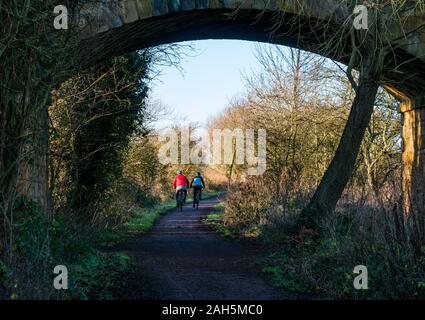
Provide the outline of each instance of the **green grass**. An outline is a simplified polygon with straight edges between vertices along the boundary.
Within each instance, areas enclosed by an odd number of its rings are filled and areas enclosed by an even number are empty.
[[[123,226],[130,232],[143,233],[149,231],[160,216],[177,207],[175,199],[170,199],[165,202],[150,208],[135,208],[133,218]],[[203,193],[203,199],[211,198],[211,197],[219,195],[221,193],[218,191],[207,191]],[[188,194],[186,201],[187,204],[193,201],[193,197]]]
[[[237,228],[230,226],[225,225],[223,221],[223,215],[225,204],[224,202],[219,202],[214,206],[212,211],[206,217],[203,222],[208,225],[216,232],[224,236],[229,237],[243,239],[255,239],[260,235],[258,227],[254,225],[249,228],[243,229],[241,230]]]
[[[216,232],[226,237],[235,237],[236,235],[230,228],[226,227],[223,223],[223,218],[224,202],[220,202],[213,206],[212,210],[206,217],[203,221],[203,223],[209,226]]]
[[[70,266],[70,272],[73,276],[70,280],[69,289],[65,293],[65,299],[79,299],[83,300],[92,299],[114,299],[114,289],[118,287],[126,270],[128,269],[131,263],[131,259],[127,254],[121,253],[102,253],[97,251],[83,257],[77,262]]]
[[[127,240],[133,239],[141,234],[148,232],[159,218],[163,215],[176,208],[176,204],[175,199],[170,199],[166,201],[147,208],[135,207],[132,210],[132,216],[129,221],[125,223],[121,226],[113,230],[106,230],[103,234],[98,237],[97,243],[103,246],[111,246]],[[204,191],[202,196],[204,200],[222,194],[222,191]],[[187,203],[193,202],[193,197],[191,196],[191,192],[189,192],[186,202]]]
[[[160,216],[175,208],[176,204],[174,199],[171,199],[165,202],[154,206],[150,208],[134,208],[133,211],[134,213],[132,218],[128,222],[124,224],[124,228],[131,233],[143,233],[149,231]]]
[[[133,239],[138,236],[149,231],[160,216],[175,208],[176,204],[174,199],[170,199],[162,203],[147,208],[135,207],[132,210],[132,216],[129,221],[118,227],[112,230],[105,230],[102,234],[97,237],[97,244],[104,246],[112,246],[125,241]]]

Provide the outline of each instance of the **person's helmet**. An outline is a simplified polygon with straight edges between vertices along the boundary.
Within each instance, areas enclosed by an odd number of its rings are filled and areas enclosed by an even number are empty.
[[[178,174],[183,174],[183,170],[178,170]]]

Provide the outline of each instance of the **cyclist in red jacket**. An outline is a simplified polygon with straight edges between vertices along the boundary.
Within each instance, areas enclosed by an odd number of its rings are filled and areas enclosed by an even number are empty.
[[[178,170],[178,175],[174,178],[173,182],[173,186],[175,190],[176,199],[177,201],[177,192],[181,190],[183,191],[184,195],[184,203],[186,202],[187,190],[189,187],[189,182],[186,176],[184,175],[182,170]]]

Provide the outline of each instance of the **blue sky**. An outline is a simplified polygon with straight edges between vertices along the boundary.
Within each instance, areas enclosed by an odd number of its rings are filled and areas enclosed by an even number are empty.
[[[209,116],[213,116],[226,107],[230,99],[241,94],[245,91],[241,71],[249,71],[256,63],[253,50],[256,43],[252,42],[231,40],[204,40],[190,43],[196,48],[196,55],[192,57],[186,57],[182,62],[180,71],[174,67],[162,67],[162,73],[154,83],[152,87],[151,100],[159,99],[174,110],[179,116],[186,117],[188,121],[204,124]]]

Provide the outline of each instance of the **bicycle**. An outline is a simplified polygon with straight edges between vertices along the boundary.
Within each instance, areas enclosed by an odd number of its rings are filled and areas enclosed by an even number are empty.
[[[197,211],[199,209],[199,205],[201,194],[201,190],[199,189],[194,189],[193,202],[193,207],[197,206],[196,207]]]
[[[182,212],[184,203],[184,191],[182,190],[178,190],[176,195],[177,205],[178,208],[180,212]]]

